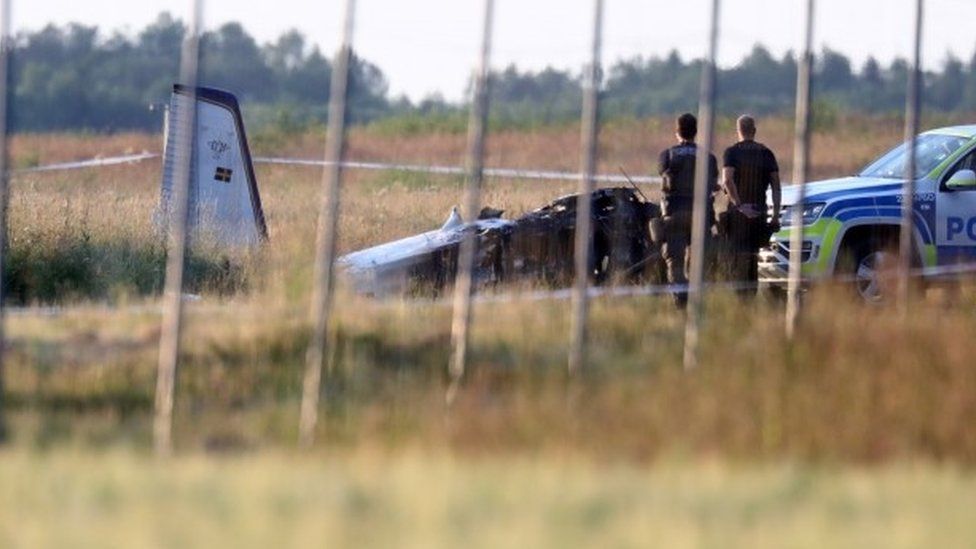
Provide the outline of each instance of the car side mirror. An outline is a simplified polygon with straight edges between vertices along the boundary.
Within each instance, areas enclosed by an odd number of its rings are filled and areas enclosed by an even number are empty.
[[[946,188],[950,190],[976,190],[976,172],[968,169],[962,169],[953,174],[946,183]]]

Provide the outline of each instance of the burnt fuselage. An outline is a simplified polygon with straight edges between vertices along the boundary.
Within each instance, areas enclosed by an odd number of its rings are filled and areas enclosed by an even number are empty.
[[[452,284],[457,270],[457,260],[461,241],[472,231],[476,234],[477,246],[474,275],[477,286],[482,287],[504,283],[539,284],[551,287],[567,286],[574,276],[574,246],[578,195],[568,195],[514,220],[492,218],[446,225],[440,229],[348,254],[340,259],[340,264],[351,277],[356,288],[361,292],[376,295],[416,294],[436,295]],[[642,201],[631,188],[607,188],[592,192],[592,252],[589,275],[594,283],[619,282],[636,282],[658,274],[659,252],[650,235],[648,222],[661,215],[658,205]]]

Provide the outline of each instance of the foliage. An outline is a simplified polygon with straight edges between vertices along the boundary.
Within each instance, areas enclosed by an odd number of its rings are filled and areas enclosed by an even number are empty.
[[[167,101],[172,83],[178,80],[181,44],[186,31],[185,24],[163,12],[157,19],[133,38],[117,33],[105,39],[96,28],[73,23],[63,27],[50,25],[36,32],[21,32],[15,38],[12,53],[12,75],[14,86],[12,125],[16,130],[91,129],[114,131],[124,129],[156,130],[161,126],[161,118],[147,107]],[[304,109],[312,109],[325,103],[329,90],[331,64],[316,47],[309,47],[300,33],[293,31],[283,34],[276,42],[261,46],[237,23],[228,23],[213,31],[205,32],[201,39],[200,84],[232,90],[246,101],[262,104],[297,105]],[[369,120],[385,113],[388,109],[387,84],[381,71],[371,63],[354,56],[350,84],[350,116],[353,121]],[[309,113],[324,120],[324,109]]]
[[[134,37],[118,33],[105,37],[97,27],[74,24],[18,33],[13,43],[13,125],[16,130],[89,129],[112,131],[124,129],[157,130],[162,120],[146,106],[166,102],[171,84],[178,78],[180,45],[186,31],[184,23],[164,12]],[[270,43],[259,45],[239,23],[228,23],[201,36],[201,83],[232,90],[254,109],[285,115],[256,117],[258,125],[288,131],[326,121],[332,63],[297,30],[287,31]],[[607,69],[602,90],[604,115],[610,117],[643,117],[697,110],[701,60],[684,61],[675,51],[664,57],[644,56],[618,60]],[[525,127],[577,119],[581,108],[581,78],[576,71],[548,67],[539,71],[523,70],[511,65],[493,75],[491,86],[491,118],[496,127]],[[819,103],[840,112],[890,113],[904,109],[908,64],[897,58],[885,67],[871,57],[857,70],[845,55],[825,47],[815,59],[814,92]],[[797,64],[793,52],[777,58],[759,44],[739,64],[718,70],[719,113],[730,115],[747,111],[759,114],[792,113]],[[397,118],[392,126],[409,130],[418,120],[432,115],[450,127],[464,118],[463,107],[435,95],[413,102],[403,97],[391,98],[384,73],[373,63],[354,55],[351,79],[349,114],[353,124],[389,117]],[[925,72],[924,108],[939,112],[976,111],[976,54],[967,63],[949,54],[939,71]]]

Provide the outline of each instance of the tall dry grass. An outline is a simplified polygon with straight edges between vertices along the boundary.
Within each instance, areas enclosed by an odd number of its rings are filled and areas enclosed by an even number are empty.
[[[965,289],[949,306],[933,298],[917,304],[909,320],[823,295],[811,300],[799,338],[786,342],[779,306],[740,304],[734,297],[715,293],[709,302],[701,369],[686,373],[681,367],[683,317],[664,299],[605,299],[595,303],[590,367],[579,381],[565,376],[568,302],[534,302],[477,305],[470,371],[454,409],[444,408],[445,370],[449,348],[450,307],[410,302],[378,303],[350,297],[340,299],[330,372],[324,384],[320,443],[332,449],[421,447],[475,455],[569,454],[599,461],[641,462],[704,455],[735,461],[791,459],[822,463],[871,463],[920,459],[971,465],[976,462],[976,377],[967,336],[976,326],[973,293]],[[147,441],[159,320],[153,309],[127,311],[83,308],[56,316],[26,315],[11,320],[7,386],[17,410],[18,436],[25,445],[43,445],[61,441],[142,443]],[[305,336],[304,309],[259,302],[216,306],[204,303],[190,306],[177,402],[177,442],[182,448],[225,449],[265,448],[294,443]]]
[[[10,295],[19,303],[130,299],[156,295],[161,285],[164,244],[149,222],[158,196],[159,166],[157,160],[129,166],[46,174],[25,174],[15,177],[12,194]],[[320,176],[315,169],[264,166],[257,169],[272,240],[271,248],[244,263],[206,252],[191,258],[191,291],[226,295],[243,289],[272,288],[279,295],[295,298],[305,292],[311,260],[309,243],[314,233]],[[393,172],[350,172],[345,187],[340,248],[347,251],[437,227],[460,198],[462,179]],[[814,134],[814,177],[849,174],[900,139],[899,121],[892,118],[849,117],[831,122]],[[566,125],[522,130],[502,129],[489,136],[487,165],[574,171],[578,168],[578,130]],[[348,157],[359,160],[462,165],[465,135],[453,131],[399,134],[369,126],[352,129]],[[19,167],[160,149],[160,137],[146,134],[29,134],[15,136],[12,146],[13,164]],[[654,173],[657,153],[674,142],[670,119],[658,118],[638,121],[616,120],[605,124],[601,144],[601,171],[614,174],[620,166],[632,174]],[[493,180],[487,184],[483,201],[516,216],[573,190],[575,183]],[[303,134],[257,133],[251,137],[255,155],[318,157],[325,137],[314,130]],[[783,174],[789,174],[792,124],[788,118],[760,120],[760,137],[779,154]],[[718,120],[718,148],[734,139],[732,119]],[[951,122],[931,120],[930,125]]]
[[[976,328],[971,291],[963,287],[955,297],[924,299],[905,322],[883,309],[864,308],[824,291],[813,296],[799,340],[790,344],[782,336],[780,308],[760,302],[744,304],[717,294],[710,305],[702,369],[689,375],[679,368],[682,318],[665,300],[652,298],[601,300],[594,307],[592,368],[578,387],[564,376],[568,305],[559,301],[477,305],[472,370],[457,407],[445,417],[443,394],[449,330],[448,307],[430,302],[377,302],[343,294],[339,299],[332,372],[325,383],[322,439],[331,446],[435,446],[469,453],[566,452],[600,459],[651,460],[670,455],[715,455],[735,459],[794,457],[807,460],[868,462],[917,457],[971,464],[976,460],[976,384],[967,334]],[[77,305],[52,317],[27,311],[12,317],[8,385],[22,440],[31,445],[78,437],[90,441],[146,442],[158,326],[153,300],[161,284],[163,250],[150,222],[158,191],[159,166],[148,163],[99,170],[16,176],[11,190],[11,249],[18,302]],[[316,170],[267,166],[257,169],[272,242],[252,258],[203,256],[191,281],[205,299],[189,309],[176,431],[182,447],[235,448],[291,443],[294,434],[320,176]],[[437,227],[461,195],[461,179],[392,172],[351,172],[343,196],[340,247],[346,251]],[[575,130],[559,128],[495,134],[490,163],[575,170]],[[458,164],[464,137],[453,134],[393,136],[359,128],[352,135],[353,158]],[[818,149],[817,163],[849,171],[898,140],[895,120],[851,119],[839,130],[817,135],[833,145]],[[655,149],[668,144],[667,121],[614,122],[605,129],[604,170],[623,164],[633,173],[647,172]],[[503,181],[489,181],[483,201],[517,215],[573,189],[574,184]],[[63,151],[38,136],[18,136],[15,155],[44,145],[52,160],[70,160],[121,146],[115,137],[68,138]],[[317,155],[321,139],[309,136],[255,139],[255,154]],[[769,120],[760,127],[775,147],[789,139],[789,120]],[[136,309],[106,306],[133,303]]]
[[[851,174],[896,144],[903,137],[902,122],[894,117],[869,117],[852,115],[841,117],[817,128],[813,133],[811,177],[822,178]],[[575,172],[579,169],[579,129],[575,124],[527,129],[502,129],[490,133],[487,140],[486,166],[534,168]],[[617,119],[604,124],[601,133],[599,171],[616,174],[621,166],[634,175],[656,175],[657,154],[675,143],[673,118],[652,118],[641,120]],[[359,127],[350,132],[349,158],[368,161],[390,161],[460,165],[465,151],[465,133],[448,131],[403,135],[393,134],[368,127]],[[778,157],[784,179],[789,180],[792,170],[793,122],[790,118],[774,117],[759,120],[759,140],[767,144]],[[314,132],[303,135],[287,136],[272,134],[255,138],[258,150],[286,151],[290,154],[313,158],[321,155],[324,135]],[[737,139],[732,118],[722,118],[717,121],[714,153],[718,156]],[[972,121],[960,116],[956,118],[932,118],[925,121],[927,128]]]

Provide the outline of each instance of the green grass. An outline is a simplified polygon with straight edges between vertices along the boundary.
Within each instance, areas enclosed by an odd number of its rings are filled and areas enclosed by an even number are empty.
[[[158,239],[139,242],[121,240],[95,241],[88,234],[82,234],[80,240],[64,239],[53,242],[37,241],[19,236],[12,241],[5,264],[6,296],[9,304],[20,305],[74,303],[94,300],[116,302],[160,294],[163,288],[166,258],[165,245]],[[215,296],[241,293],[249,288],[251,265],[226,255],[190,251],[187,257],[184,288],[187,293],[204,293]]]
[[[406,114],[387,117],[366,124],[367,131],[374,132],[380,135],[384,135],[401,137],[435,133],[464,134],[467,130],[468,115],[464,111],[453,112],[435,113],[423,115],[411,114]]]
[[[442,176],[433,178],[428,174],[404,170],[385,170],[372,173],[358,186],[362,189],[380,194],[394,190],[413,192],[435,191],[461,193],[464,185],[464,176]]]

